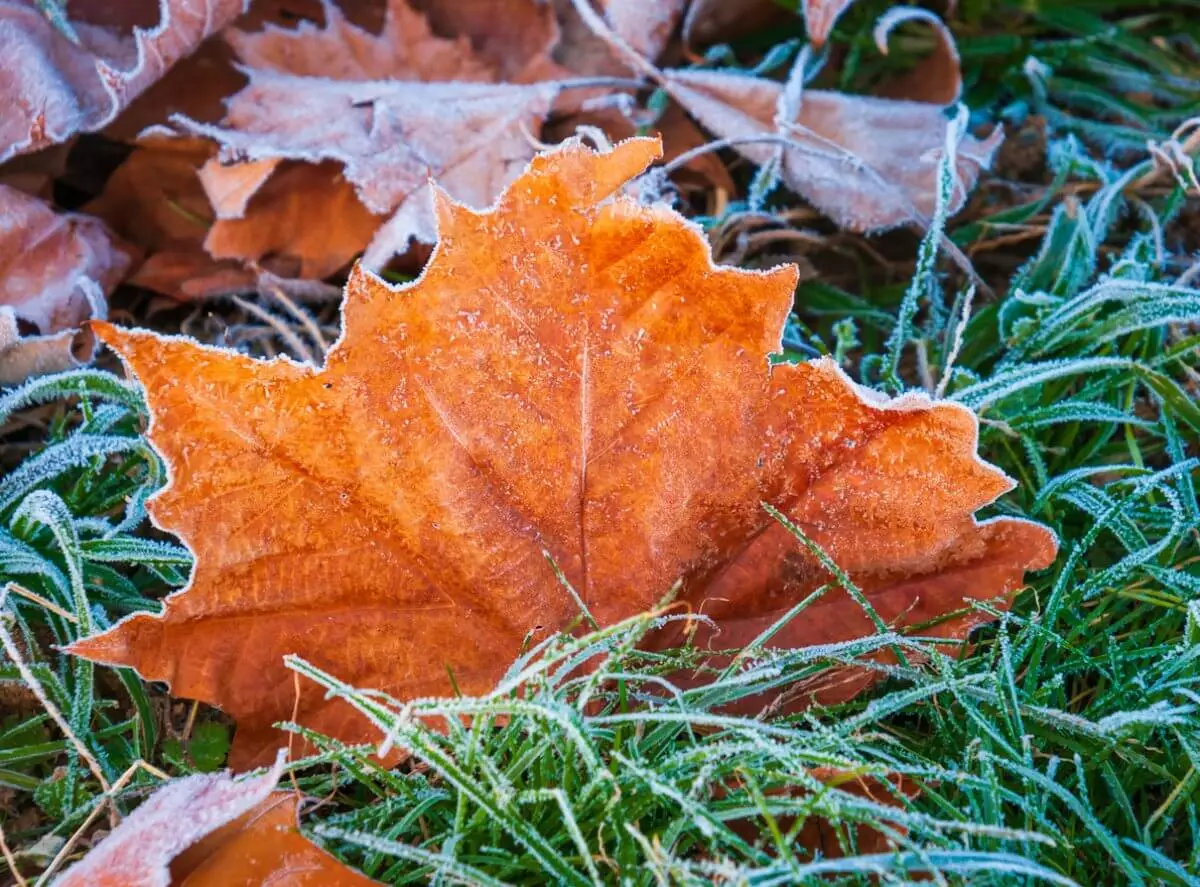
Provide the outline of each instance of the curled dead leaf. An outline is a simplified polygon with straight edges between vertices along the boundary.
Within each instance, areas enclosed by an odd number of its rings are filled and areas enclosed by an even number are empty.
[[[879,91],[881,97],[923,102],[943,106],[953,104],[959,100],[962,90],[961,61],[953,35],[940,17],[925,9],[898,5],[885,13],[876,24],[873,35],[878,50],[884,55],[888,54],[888,39],[896,27],[909,22],[920,22],[928,25],[935,30],[936,44],[933,52],[916,67],[903,76],[889,80]]]
[[[793,299],[795,268],[756,272],[714,266],[702,233],[671,210],[612,195],[660,154],[657,141],[635,138],[601,154],[574,143],[537,157],[489,211],[477,212],[437,191],[440,242],[421,279],[395,288],[360,269],[352,275],[344,301],[345,332],[321,370],[280,359],[266,363],[176,337],[97,326],[145,387],[153,420],[148,435],[169,466],[171,483],[148,504],[155,524],[180,536],[197,556],[192,582],[156,615],[138,614],[70,648],[76,655],[135,668],[147,679],[168,681],[176,695],[217,703],[238,720],[231,760],[238,768],[263,759],[280,743],[271,724],[290,718],[347,741],[371,740],[375,731],[344,702],[305,685],[298,700],[282,656],[292,652],[349,682],[404,698],[451,692],[450,673],[464,693],[487,691],[530,636],[561,629],[577,615],[577,605],[544,562],[548,551],[600,624],[650,609],[678,579],[686,602],[717,620],[725,647],[830,579],[824,567],[762,509],[771,502],[838,561],[897,630],[932,616],[945,637],[961,638],[982,616],[966,604],[985,599],[1002,608],[1029,571],[1053,559],[1056,539],[1044,526],[1007,518],[976,524],[973,514],[1013,485],[976,455],[976,419],[967,409],[911,395],[891,401],[853,385],[830,361],[769,366]],[[827,592],[819,616],[804,615],[778,645],[839,639],[863,633],[866,615],[841,588]]]
[[[223,887],[234,884],[286,884],[290,887],[364,887],[376,883],[342,864],[303,836],[297,829],[298,797],[292,793],[274,791],[283,767],[282,754],[268,773],[235,781],[227,774],[197,774],[167,782],[55,883],[56,887]]]
[[[959,58],[952,35],[935,15],[919,8],[897,7],[880,19],[874,35],[880,50],[886,52],[888,35],[901,23],[920,20],[936,28],[938,47],[915,71],[891,85],[887,97],[856,96],[827,90],[805,90],[794,98],[781,83],[754,76],[723,71],[673,70],[665,72],[666,85],[674,98],[709,131],[730,141],[733,149],[759,166],[778,161],[781,181],[845,229],[872,233],[908,223],[927,225],[935,209],[938,189],[937,172],[951,122],[943,107],[958,100],[961,89]],[[957,148],[954,185],[947,211],[952,214],[960,210],[983,169],[988,168],[1003,139],[1003,129],[997,126],[985,140],[964,136]]]
[[[101,221],[87,216],[56,213],[48,204],[13,188],[0,184],[0,384],[16,384],[30,376],[59,371],[90,361],[95,338],[79,329],[84,320],[106,316],[106,296],[123,277],[131,264],[131,256],[121,248]]]
[[[119,112],[201,42],[244,11],[245,0],[161,0],[160,17],[153,27],[135,27],[136,3],[100,9],[102,24],[75,21],[71,26],[79,42],[74,42],[53,25],[31,0],[5,0],[0,3],[0,53],[6,61],[0,72],[0,93],[7,105],[0,121],[0,161],[63,141],[78,132],[99,130],[114,120]]]

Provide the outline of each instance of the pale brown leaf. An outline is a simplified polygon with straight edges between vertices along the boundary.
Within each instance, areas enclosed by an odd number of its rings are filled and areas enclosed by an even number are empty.
[[[495,84],[496,72],[474,55],[467,37],[448,40],[435,36],[425,18],[401,0],[391,0],[383,32],[372,35],[331,9],[322,28],[306,22],[293,30],[269,26],[257,34],[233,32],[227,37],[249,67],[250,84],[230,100],[228,114],[220,126],[183,124],[220,145],[223,159],[240,163],[290,160],[313,164],[338,162],[368,212],[391,215],[367,251],[366,262],[379,266],[413,240],[433,242],[434,232],[429,180],[435,176],[454,197],[477,207],[487,206],[534,153],[533,142],[558,90],[553,84]],[[209,195],[231,215],[257,190],[244,188],[232,203],[223,195]]]
[[[84,215],[57,213],[40,199],[0,184],[0,384],[15,384],[26,378],[75,366],[91,359],[91,336],[79,334],[78,327],[87,319],[105,317],[106,296],[124,276],[131,264],[131,256],[121,248],[101,221]]]
[[[284,761],[280,754],[273,769],[262,775],[235,781],[227,774],[198,774],[176,779],[163,785],[92,850],[55,882],[56,887],[229,887],[233,885],[277,885],[291,887],[367,887],[375,882],[348,868],[308,840],[297,829],[298,797],[292,793],[275,792]]]
[[[115,6],[104,25],[76,22],[73,27],[80,40],[79,46],[54,27],[29,0],[3,0],[0,4],[0,56],[6,61],[0,68],[0,97],[5,109],[0,121],[0,161],[63,141],[78,132],[97,131],[111,122],[124,107],[162,76],[178,60],[242,12],[245,0],[161,0],[159,21],[152,27],[122,28],[125,6]]]
[[[413,0],[411,7],[424,14],[435,33],[444,38],[468,38],[476,56],[493,69],[497,82],[530,83],[561,77],[564,71],[550,56],[560,40],[560,31],[553,4],[547,0]]]
[[[295,258],[298,264],[293,273],[305,279],[320,280],[338,271],[369,244],[384,219],[368,210],[357,197],[354,187],[344,178],[342,167],[336,163],[326,162],[317,164],[287,164],[254,193],[247,208],[232,218],[218,219],[212,226],[204,242],[205,248],[214,259],[238,259],[257,262],[268,256]],[[254,164],[239,164],[238,168],[248,166],[253,168]]]
[[[952,35],[935,15],[922,10],[898,6],[879,20],[874,36],[881,51],[886,52],[888,35],[900,24],[916,20],[935,26],[938,48],[908,76],[892,83],[888,98],[851,95],[833,91],[805,89],[795,102],[782,103],[785,87],[775,81],[743,74],[718,71],[676,70],[665,72],[672,96],[711,133],[731,140],[733,149],[759,166],[781,159],[781,180],[845,229],[871,233],[907,223],[928,224],[936,206],[937,172],[950,125],[943,106],[957,101],[961,88],[959,59]],[[954,187],[947,211],[952,214],[960,210],[982,170],[989,167],[1004,135],[998,126],[985,140],[966,136],[957,147]]]

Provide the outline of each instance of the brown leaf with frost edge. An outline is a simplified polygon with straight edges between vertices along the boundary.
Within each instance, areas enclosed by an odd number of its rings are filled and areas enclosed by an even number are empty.
[[[0,72],[0,96],[4,96],[5,112],[0,119],[0,162],[65,140],[79,131],[97,131],[113,121],[119,112],[201,42],[243,12],[247,0],[159,0],[159,23],[153,28],[134,28],[127,38],[111,29],[84,23],[73,24],[80,43],[69,41],[29,0],[0,0],[0,54],[6,61]],[[117,8],[112,17],[118,21],[134,11]]]
[[[191,775],[166,783],[55,883],[56,887],[226,887],[233,884],[286,884],[290,887],[364,887],[376,883],[347,867],[303,836],[296,827],[299,798],[294,793],[274,791],[285,763],[281,754],[269,772],[235,782],[227,773]]]
[[[42,200],[0,184],[0,385],[16,385],[30,377],[65,370],[89,362],[94,349],[94,336],[78,327],[88,318],[103,318],[107,312],[106,296],[122,280],[133,260],[100,220],[82,214],[58,213]]]
[[[435,235],[429,178],[437,178],[456,198],[481,207],[489,204],[534,155],[533,142],[560,89],[555,83],[499,83],[500,74],[474,53],[467,38],[445,39],[434,34],[425,16],[411,9],[405,0],[389,0],[383,32],[375,35],[348,21],[336,7],[327,3],[324,27],[303,23],[291,29],[270,25],[257,34],[230,30],[225,36],[246,66],[249,84],[229,99],[226,118],[217,126],[179,119],[178,125],[221,146],[221,159],[237,163],[339,163],[365,209],[347,213],[347,227],[364,230],[351,249],[339,251],[343,263],[366,245],[365,262],[376,268],[407,249],[411,240],[432,243]],[[241,230],[226,225],[223,238],[210,238],[209,248],[225,257],[259,258],[261,237],[246,237],[253,225]],[[219,175],[210,168],[204,180],[215,206],[224,201],[212,188]],[[263,176],[239,195],[242,208],[268,177]],[[232,200],[230,211],[221,213],[222,219],[239,218],[238,203]],[[370,213],[386,217],[371,223]]]
[[[937,176],[949,126],[944,106],[958,102],[962,87],[959,55],[952,34],[938,16],[919,8],[899,6],[879,18],[874,33],[877,48],[886,55],[890,33],[901,24],[918,21],[935,28],[937,48],[913,70],[887,84],[880,97],[851,95],[829,90],[805,89],[791,97],[783,84],[765,78],[721,70],[665,70],[665,83],[673,98],[713,135],[729,139],[734,150],[760,167],[778,160],[780,180],[843,228],[862,233],[878,232],[913,222],[926,228],[935,211],[938,189]],[[983,170],[988,168],[1003,139],[1003,127],[997,126],[986,139],[965,136],[957,146],[953,184],[946,212],[951,216],[961,209]],[[834,4],[820,14],[833,12]]]
[[[352,684],[403,698],[450,693],[449,670],[465,693],[487,692],[528,638],[567,626],[578,610],[543,559],[548,551],[602,625],[647,610],[680,578],[684,601],[718,621],[723,648],[827,580],[825,572],[759,505],[772,502],[838,561],[896,627],[965,608],[963,600],[1005,601],[1029,571],[1051,563],[1056,539],[1041,525],[1010,518],[977,524],[972,515],[1013,485],[976,455],[977,420],[968,410],[913,394],[891,401],[853,385],[831,361],[769,366],[791,304],[797,271],[789,266],[758,272],[715,266],[700,230],[666,206],[645,207],[616,192],[661,153],[657,140],[631,139],[602,154],[574,142],[537,157],[489,211],[475,212],[437,191],[440,243],[420,280],[395,288],[358,269],[346,287],[343,335],[320,370],[281,358],[265,362],[179,338],[96,325],[146,388],[152,419],[148,437],[170,467],[170,484],[149,502],[155,524],[178,535],[197,556],[190,586],[169,598],[162,615],[139,614],[73,646],[71,652],[170,682],[174,694],[218,704],[239,721],[230,763],[248,767],[282,743],[270,725],[291,718],[295,688],[281,658],[291,652]],[[787,645],[834,641],[861,633],[865,616],[840,588],[774,641]],[[348,704],[306,684],[297,703],[300,723],[352,743],[378,737]],[[979,612],[937,626],[945,637],[963,637]]]

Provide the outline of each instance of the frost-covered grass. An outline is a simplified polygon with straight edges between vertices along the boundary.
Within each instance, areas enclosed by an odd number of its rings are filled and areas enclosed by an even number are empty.
[[[966,651],[883,635],[837,646],[775,654],[751,650],[707,688],[678,691],[668,678],[692,653],[639,654],[635,644],[656,618],[648,615],[586,636],[554,638],[513,665],[505,684],[487,697],[396,704],[348,687],[296,660],[297,672],[351,698],[412,761],[400,770],[383,770],[359,750],[312,737],[323,752],[293,768],[302,788],[329,801],[305,821],[312,836],[384,883],[746,883],[1197,884],[1200,873],[1200,433],[1200,292],[1190,283],[1197,196],[1182,162],[1173,171],[1147,153],[1146,138],[1164,142],[1198,99],[1186,11],[1157,14],[1155,3],[1082,2],[999,4],[1012,26],[996,30],[983,1],[961,0],[968,81],[976,106],[1012,119],[1038,112],[1055,127],[1044,184],[1012,189],[1021,197],[991,208],[987,189],[945,233],[969,257],[1013,253],[1016,272],[971,286],[933,237],[909,283],[803,284],[786,340],[793,354],[834,353],[854,375],[879,388],[922,387],[970,407],[981,416],[981,453],[1020,482],[993,510],[1051,524],[1062,541],[1060,557]],[[174,702],[131,675],[60,656],[54,648],[115,620],[182,583],[191,562],[185,549],[150,532],[141,503],[163,480],[158,460],[140,436],[146,415],[137,389],[98,369],[36,381],[0,397],[7,472],[0,481],[0,580],[7,586],[0,633],[25,666],[0,657],[0,827],[22,873],[35,880],[94,809],[109,785],[139,759],[171,774],[221,767],[230,728],[215,714]],[[850,661],[881,669],[869,654],[894,643],[918,652],[867,696],[837,708],[779,720],[721,716],[719,704]],[[159,779],[139,769],[118,796],[129,810]],[[26,686],[30,675],[80,743],[83,755]],[[838,33],[852,51],[863,39],[868,3]],[[418,715],[445,715],[449,733],[428,729]],[[574,667],[586,660],[603,667],[586,675]]]

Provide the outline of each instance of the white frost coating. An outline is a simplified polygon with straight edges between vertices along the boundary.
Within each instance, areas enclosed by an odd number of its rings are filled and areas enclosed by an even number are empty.
[[[617,192],[600,203],[617,203],[635,214],[651,212],[663,215],[674,224],[680,224],[701,248],[705,261],[705,272],[742,276],[752,278],[767,278],[779,273],[781,267],[762,269],[748,269],[716,264],[702,227],[692,220],[680,215],[664,201],[648,207],[629,195]],[[387,281],[367,268],[356,266],[351,273],[369,275],[375,284],[399,294],[415,288],[420,284],[428,270],[434,266],[441,249],[437,218],[435,213],[433,250],[420,275],[412,281],[393,283]],[[480,216],[495,215],[508,194],[507,187],[485,208],[471,206],[457,199],[435,182],[430,182],[430,188],[436,204],[444,204],[450,208],[468,211]],[[571,136],[541,152],[541,157],[583,148],[604,155],[611,154],[616,148],[629,142],[651,142],[660,140],[652,137],[631,137],[606,148],[589,149],[587,141],[582,135]],[[340,346],[346,335],[345,304],[343,299],[342,308],[342,333],[329,351]],[[781,323],[780,330],[770,353],[781,353],[784,328]]]
[[[30,377],[77,367],[90,360],[94,352],[94,338],[77,328],[87,319],[103,319],[107,313],[106,295],[130,268],[130,257],[115,246],[111,233],[97,218],[67,213],[58,213],[39,199],[0,184],[0,385],[18,384]],[[18,326],[19,320],[36,327],[36,334],[22,336]]]
[[[270,25],[258,33],[229,32],[227,39],[243,62],[249,84],[227,101],[227,114],[219,126],[177,117],[171,121],[182,130],[216,141],[226,164],[291,160],[306,163],[329,161],[341,164],[361,203],[375,215],[392,214],[365,251],[365,262],[378,268],[414,241],[431,244],[436,237],[428,180],[435,178],[458,199],[477,207],[485,206],[520,173],[534,153],[534,141],[561,87],[551,80],[529,84],[498,82],[501,76],[461,38],[452,41],[434,35],[425,16],[400,3],[389,4],[382,33],[375,35],[349,22],[337,8],[324,0],[325,25],[303,22],[291,29]],[[247,201],[269,177],[262,174],[226,205],[215,200],[219,218],[239,217]]]
[[[362,203],[375,214],[394,213],[367,251],[368,264],[379,265],[406,248],[410,239],[432,244],[436,236],[428,179],[434,177],[457,198],[474,207],[485,206],[522,171],[535,152],[527,134],[538,132],[560,88],[554,83],[523,85],[478,83],[356,82],[247,70],[251,83],[232,99],[225,126],[206,125],[177,116],[172,121],[181,128],[219,143],[224,160],[261,162],[285,159],[310,163],[339,162]]]

